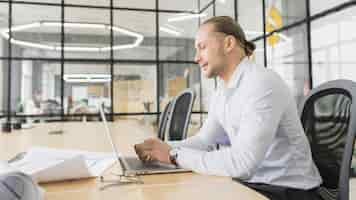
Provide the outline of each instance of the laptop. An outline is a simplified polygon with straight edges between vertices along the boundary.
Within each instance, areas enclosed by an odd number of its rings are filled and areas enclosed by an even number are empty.
[[[137,156],[133,157],[128,157],[122,156],[118,150],[117,149],[113,139],[112,134],[108,126],[107,122],[102,106],[99,106],[99,109],[102,120],[108,140],[109,140],[115,156],[122,169],[123,175],[126,176],[144,175],[157,174],[172,173],[187,172],[191,172],[191,170],[180,168],[174,165],[167,164],[156,161],[142,162]]]

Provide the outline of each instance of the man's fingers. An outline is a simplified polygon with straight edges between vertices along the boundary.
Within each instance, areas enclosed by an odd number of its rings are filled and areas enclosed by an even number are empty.
[[[156,138],[151,138],[144,140],[144,142],[139,144],[134,145],[135,151],[139,158],[141,160],[145,162],[156,160],[159,160],[157,156],[159,153],[157,155],[157,151],[159,151],[160,143]]]
[[[146,145],[151,147],[155,144],[157,143],[157,139],[155,138],[151,138],[144,140],[144,144],[146,144]]]
[[[148,162],[154,160],[154,158],[151,154],[151,151],[145,151],[141,154],[141,158],[140,159],[145,162]]]
[[[151,161],[151,157],[148,153],[145,158],[145,162],[147,162]]]
[[[152,157],[150,154],[151,149],[149,148],[147,148],[147,146],[141,143],[142,144],[138,144],[134,145],[134,148],[137,155],[139,159],[145,162],[147,161],[151,161]]]
[[[139,143],[141,144],[135,144],[134,147],[136,152],[139,151],[144,151],[151,150],[152,149],[151,145],[148,145],[144,143]]]

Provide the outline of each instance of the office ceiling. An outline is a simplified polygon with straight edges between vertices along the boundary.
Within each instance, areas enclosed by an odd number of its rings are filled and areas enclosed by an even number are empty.
[[[144,35],[145,38],[155,38],[156,32],[156,16],[155,12],[132,11],[124,10],[114,10],[114,26],[119,26]],[[12,24],[19,25],[28,24],[41,21],[61,21],[61,7],[44,5],[18,4],[14,3],[12,9]],[[65,21],[72,22],[110,24],[110,11],[105,9],[69,7],[65,7]],[[179,36],[168,33],[159,30],[160,37],[183,38],[193,39],[198,28],[198,19],[192,19],[184,21],[172,22],[168,22],[168,19],[181,15],[171,13],[161,12],[159,16],[159,27],[164,26],[171,25],[181,32]],[[182,11],[186,10],[190,11],[197,10],[198,6],[197,1],[187,0],[159,0],[159,8],[162,10],[178,10]],[[42,42],[47,43],[48,34],[52,34],[56,40],[59,40],[61,31],[60,27],[41,27],[27,29],[23,32],[27,34],[31,34],[31,38],[35,38],[34,42]],[[151,9],[155,9],[155,0],[122,0],[118,1],[114,0],[114,7],[121,7]],[[82,35],[92,35],[108,37],[111,34],[109,30],[95,30],[88,28],[76,29],[65,28],[65,34]],[[65,0],[65,4],[76,4],[96,6],[109,6],[110,0]],[[3,5],[8,5],[0,3],[0,30],[8,29],[8,7]],[[168,45],[165,50],[167,57],[174,54],[180,50],[178,47],[174,48]],[[61,0],[20,0],[30,2],[61,3]],[[208,4],[212,0],[200,0],[201,8]],[[231,10],[231,5],[225,5],[219,2],[220,9],[226,7],[226,10]],[[212,15],[212,9],[208,9],[206,17],[200,18],[203,20]],[[230,0],[224,0],[227,2]]]
[[[123,27],[140,33],[146,36],[154,36],[156,31],[156,21],[154,12],[115,10],[114,13],[114,22],[115,26]],[[13,4],[13,14],[12,23],[16,25],[27,24],[40,21],[60,21],[61,12],[61,8],[52,6],[38,5]],[[88,23],[110,23],[110,14],[109,10],[89,8],[80,8],[66,7],[65,12],[65,21]],[[168,22],[168,19],[179,15],[178,14],[164,13],[160,13],[160,26],[168,25],[172,25],[182,32],[181,37],[195,38],[194,37],[198,24],[198,20],[194,19],[178,22]],[[198,10],[197,1],[185,0],[175,1],[177,0],[161,0],[159,4],[160,9],[169,10]],[[155,7],[155,0],[124,0],[116,1],[114,0],[114,6],[119,7],[154,9]],[[109,6],[110,0],[104,0],[97,1],[87,0],[66,0],[65,3],[70,4],[77,4],[99,6]],[[0,27],[7,27],[8,17],[8,10],[7,6],[0,6]],[[24,0],[32,2],[60,3],[60,0]],[[101,35],[107,33],[99,32],[94,32],[91,30],[86,30],[82,29],[78,33],[89,34],[96,34]],[[41,30],[31,30],[36,32],[41,31],[46,32],[50,31],[59,32],[59,30],[52,29],[50,30],[45,29]],[[201,8],[212,0],[201,0]],[[162,36],[173,37],[177,37],[176,35],[163,33],[162,31]]]
[[[198,0],[159,0],[159,9],[180,10],[198,10]],[[113,0],[113,6],[116,7],[142,8],[147,9],[155,9],[155,0]],[[65,4],[87,5],[96,6],[110,6],[110,0],[95,0],[97,1],[89,0],[64,0]],[[62,0],[13,0],[14,2],[18,1],[33,2],[55,3],[60,4]],[[208,3],[213,0],[200,0],[200,8],[204,7]],[[222,2],[227,0],[218,0],[218,2]]]

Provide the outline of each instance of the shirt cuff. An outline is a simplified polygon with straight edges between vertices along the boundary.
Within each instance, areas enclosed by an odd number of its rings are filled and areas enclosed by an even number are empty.
[[[181,141],[167,141],[167,144],[172,148],[177,148],[181,146]]]
[[[197,169],[199,168],[198,164],[202,162],[200,161],[202,160],[205,153],[206,153],[205,151],[201,151],[188,148],[180,147],[177,151],[177,157],[176,162],[178,165],[179,166],[185,169],[189,169],[193,171],[201,171]]]

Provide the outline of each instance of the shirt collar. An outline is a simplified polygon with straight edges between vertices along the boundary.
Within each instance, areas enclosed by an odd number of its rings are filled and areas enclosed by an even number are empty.
[[[243,73],[247,67],[250,63],[249,62],[248,57],[245,57],[238,65],[235,69],[232,76],[231,77],[227,85],[225,85],[224,81],[221,80],[222,86],[227,89],[236,88],[240,81],[242,77]]]

